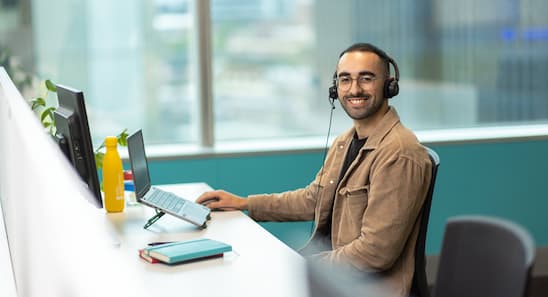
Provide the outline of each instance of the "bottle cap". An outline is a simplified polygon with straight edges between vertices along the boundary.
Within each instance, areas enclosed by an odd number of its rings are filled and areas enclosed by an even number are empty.
[[[126,170],[123,172],[124,176],[124,180],[133,180],[133,175],[131,170]]]
[[[117,138],[114,136],[107,136],[105,139],[105,146],[109,147],[116,146],[117,146]]]

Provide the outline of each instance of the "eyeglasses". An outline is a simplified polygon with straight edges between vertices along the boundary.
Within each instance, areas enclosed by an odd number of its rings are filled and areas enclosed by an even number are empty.
[[[350,75],[339,77],[336,80],[338,88],[342,91],[346,91],[350,90],[351,87],[354,80],[356,80],[360,88],[365,89],[371,86],[372,83],[378,78],[373,75],[369,74],[362,74],[364,75],[360,75],[356,78],[352,78]]]

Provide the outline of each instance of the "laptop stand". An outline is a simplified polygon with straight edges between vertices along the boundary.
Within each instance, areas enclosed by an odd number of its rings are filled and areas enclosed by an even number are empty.
[[[165,215],[165,212],[161,211],[160,211],[157,209],[155,209],[156,214],[148,220],[146,224],[144,225],[144,229],[146,229],[156,222],[157,221],[164,215]]]

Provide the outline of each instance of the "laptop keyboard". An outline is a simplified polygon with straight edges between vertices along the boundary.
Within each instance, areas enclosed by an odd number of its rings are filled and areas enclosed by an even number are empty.
[[[204,224],[209,217],[210,210],[206,207],[183,198],[173,193],[157,188],[152,187],[148,192],[145,199],[150,205],[159,209],[160,210],[164,210],[184,219],[199,225]]]
[[[178,196],[170,192],[163,191],[155,188],[147,200],[152,203],[162,208],[173,211],[175,213],[180,213],[186,207],[187,203],[182,199]]]

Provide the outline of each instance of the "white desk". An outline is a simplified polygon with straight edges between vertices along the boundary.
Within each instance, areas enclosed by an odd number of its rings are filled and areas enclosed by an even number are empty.
[[[212,218],[206,229],[200,229],[184,221],[169,215],[165,215],[147,230],[143,229],[144,224],[154,213],[153,209],[141,205],[128,207],[123,212],[105,215],[107,224],[114,227],[115,236],[119,241],[119,254],[127,265],[126,269],[135,272],[137,277],[136,282],[144,285],[147,296],[235,296],[239,297],[254,296],[307,296],[307,290],[303,258],[240,211],[212,212]],[[150,242],[161,241],[183,240],[200,237],[215,239],[232,245],[234,252],[226,253],[224,257],[171,266],[162,264],[151,264],[138,257],[138,249],[144,247]],[[202,183],[161,186],[163,188],[193,200],[211,187]]]

